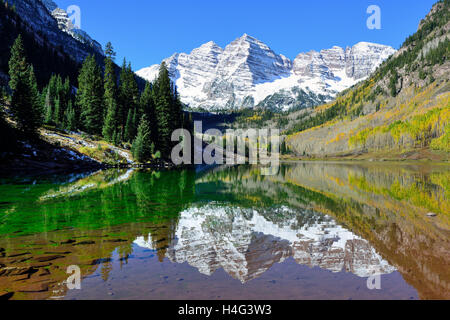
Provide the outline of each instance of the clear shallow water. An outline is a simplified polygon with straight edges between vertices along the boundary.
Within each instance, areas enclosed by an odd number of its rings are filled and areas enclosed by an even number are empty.
[[[261,176],[258,167],[217,168],[208,172],[182,171],[167,172],[105,171],[85,176],[3,179],[0,188],[0,295],[8,293],[15,299],[419,299],[449,298],[450,221],[450,167],[442,165],[299,163],[283,165],[276,176]],[[65,270],[71,265],[79,265],[82,275],[81,290],[68,290],[64,282],[68,275]],[[368,290],[367,278],[376,274],[381,276],[381,290]],[[426,216],[430,211],[438,214],[434,219]]]

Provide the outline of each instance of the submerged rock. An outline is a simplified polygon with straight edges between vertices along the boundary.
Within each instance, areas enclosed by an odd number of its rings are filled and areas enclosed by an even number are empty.
[[[32,293],[45,292],[49,290],[49,285],[45,283],[35,283],[31,284],[24,289],[18,292],[28,293]]]
[[[44,256],[35,258],[36,261],[41,262],[47,262],[62,258],[64,258],[64,256],[62,255],[53,255],[49,256]]]

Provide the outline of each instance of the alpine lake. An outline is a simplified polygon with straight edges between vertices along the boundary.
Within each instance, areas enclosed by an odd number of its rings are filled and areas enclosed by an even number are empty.
[[[202,299],[244,299],[248,300],[291,299],[450,299],[450,168],[449,164],[368,162],[293,162],[283,164],[275,175],[262,175],[258,166],[217,167],[206,170],[178,170],[159,172],[144,170],[113,170],[65,175],[0,178],[0,296],[12,299],[173,299],[177,300]],[[68,287],[71,266],[80,269],[80,290]]]

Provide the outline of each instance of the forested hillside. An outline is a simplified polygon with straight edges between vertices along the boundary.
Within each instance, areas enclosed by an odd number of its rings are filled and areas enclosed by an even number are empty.
[[[68,76],[64,81],[61,75],[53,75],[42,91],[38,90],[33,64],[28,63],[21,36],[19,36],[12,47],[9,63],[9,88],[11,95],[3,91],[1,111],[2,131],[11,132],[19,141],[31,141],[39,139],[38,129],[44,125],[69,132],[81,130],[86,134],[103,139],[115,145],[124,147],[131,146],[134,157],[140,162],[149,160],[157,153],[158,157],[168,158],[172,147],[171,134],[177,128],[190,128],[190,119],[184,115],[175,87],[170,81],[167,68],[162,64],[159,76],[154,83],[147,83],[144,92],[140,92],[130,64],[124,60],[119,79],[117,79],[114,70],[114,60],[115,54],[110,43],[106,47],[105,69],[103,73],[94,56],[87,57],[79,71],[76,94],[72,88]],[[18,141],[11,140],[2,142],[4,148],[13,148]]]
[[[25,150],[38,146],[42,147],[42,129],[69,134],[77,134],[98,142],[99,151],[86,150],[85,155],[92,156],[98,153],[108,153],[117,146],[123,150],[130,150],[137,162],[147,162],[156,158],[168,159],[172,148],[171,133],[178,128],[191,128],[189,117],[183,113],[176,89],[169,77],[168,71],[165,65],[161,66],[159,76],[153,83],[145,82],[134,74],[131,63],[124,60],[120,69],[115,62],[115,53],[110,42],[105,49],[105,58],[93,53],[80,65],[61,48],[55,48],[48,45],[43,36],[35,32],[15,13],[15,9],[2,2],[0,6],[0,34],[2,50],[0,57],[0,135],[9,139],[0,139],[0,156],[2,162],[22,157]],[[109,144],[110,148],[106,151],[101,149],[102,141]],[[36,157],[36,151],[26,157]]]
[[[8,85],[8,72],[9,68],[8,64],[10,56],[10,49],[17,37],[21,34],[25,50],[30,63],[34,65],[37,81],[40,86],[45,84],[53,73],[59,74],[63,77],[69,77],[72,83],[76,82],[76,77],[79,66],[62,47],[53,47],[44,34],[35,31],[18,15],[13,7],[9,6],[7,2],[0,1],[0,86],[4,87]]]
[[[450,0],[441,0],[435,4],[425,19],[421,21],[417,33],[407,38],[400,50],[378,68],[371,78],[344,92],[334,102],[318,107],[312,112],[303,114],[288,132],[287,145],[297,156],[316,157],[356,156],[366,154],[392,155],[396,154],[408,157],[424,150],[446,160],[450,151],[450,64],[449,60],[450,52]]]

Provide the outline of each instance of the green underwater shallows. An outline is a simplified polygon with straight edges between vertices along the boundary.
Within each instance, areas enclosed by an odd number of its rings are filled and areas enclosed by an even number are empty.
[[[90,230],[126,223],[143,222],[155,222],[176,217],[180,212],[196,201],[205,202],[217,201],[246,207],[259,206],[268,207],[295,201],[299,204],[308,205],[319,205],[338,215],[351,201],[355,207],[359,201],[352,194],[353,190],[370,198],[379,195],[390,201],[410,205],[419,210],[437,213],[447,220],[450,210],[450,170],[448,166],[435,166],[427,173],[418,173],[401,166],[390,169],[377,167],[325,165],[321,176],[311,176],[305,168],[310,170],[319,166],[302,164],[297,166],[284,165],[277,176],[261,176],[258,168],[245,166],[200,174],[196,174],[193,170],[162,172],[115,170],[98,172],[90,175],[70,177],[60,177],[3,179],[0,188],[0,236],[17,236],[48,232],[69,228]],[[307,188],[316,182],[333,183],[342,176],[348,188],[348,198],[344,193],[337,195],[331,191]],[[276,193],[269,187],[265,188],[270,180],[276,187]],[[287,190],[293,190],[295,195],[294,200]],[[334,186],[339,191],[339,183]]]
[[[72,228],[86,230],[103,228],[124,223],[139,222],[154,222],[175,216],[194,198],[194,172],[189,171],[157,173],[118,171],[114,170],[97,173],[83,178],[75,182],[67,183],[57,183],[49,181],[33,184],[33,181],[26,183],[19,183],[12,180],[4,182],[0,187],[0,235],[16,236],[55,231],[67,228]]]

